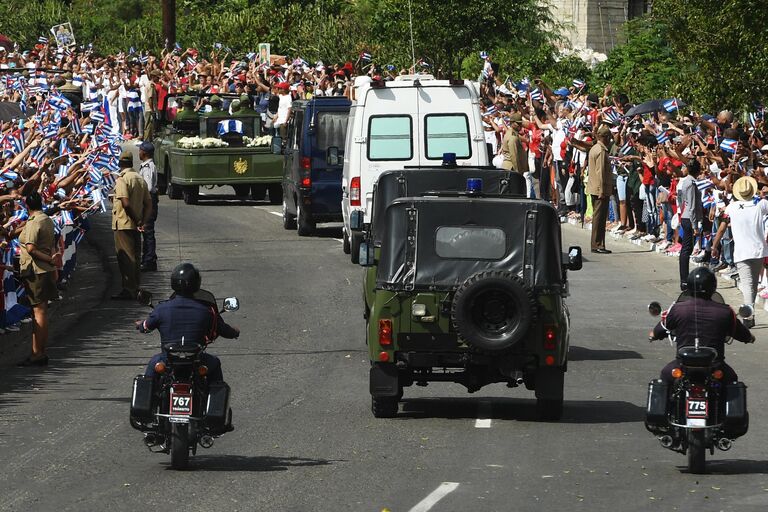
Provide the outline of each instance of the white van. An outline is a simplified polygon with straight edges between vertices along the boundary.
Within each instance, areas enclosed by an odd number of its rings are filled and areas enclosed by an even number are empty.
[[[398,76],[394,81],[372,81],[367,77],[358,77],[354,89],[354,98],[350,112],[345,144],[342,184],[342,206],[344,226],[344,253],[351,253],[353,262],[357,261],[359,244],[363,235],[350,231],[350,213],[358,209],[364,213],[364,224],[369,224],[374,185],[383,172],[408,166],[440,166],[445,153],[455,153],[457,165],[488,166],[488,155],[479,107],[479,96],[475,85],[467,80],[436,80],[430,75]]]

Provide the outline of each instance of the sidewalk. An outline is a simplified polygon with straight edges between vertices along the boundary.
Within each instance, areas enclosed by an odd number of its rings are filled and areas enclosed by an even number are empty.
[[[679,256],[666,253],[655,243],[644,241],[640,239],[632,240],[621,234],[605,231],[610,250],[610,244],[614,243],[626,248],[637,247],[644,249],[649,253],[646,257],[656,259],[662,264],[677,272]],[[734,280],[728,278],[720,274],[716,274],[718,281],[718,290],[726,301],[735,311],[743,302],[743,297]],[[755,305],[755,318],[758,324],[768,322],[768,301],[764,301],[758,295]],[[583,229],[579,220],[569,219],[562,225],[564,230],[571,230],[583,232],[591,232],[592,223],[584,223]],[[690,259],[690,270],[704,265]],[[589,253],[589,243],[582,247],[586,257]]]
[[[108,214],[91,216],[90,220],[91,228],[82,242],[78,245],[76,269],[69,280],[66,290],[62,292],[63,300],[54,301],[49,307],[50,330],[49,346],[54,346],[83,315],[87,315],[90,310],[105,299],[112,280],[112,271],[109,264],[109,257],[114,258],[113,237],[109,222],[110,218]],[[32,323],[22,323],[20,331],[0,336],[0,367],[12,366],[23,360],[29,355],[31,339]]]

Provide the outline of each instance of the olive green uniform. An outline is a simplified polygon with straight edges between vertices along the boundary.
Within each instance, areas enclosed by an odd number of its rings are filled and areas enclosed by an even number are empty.
[[[138,228],[146,215],[152,208],[151,198],[145,180],[132,168],[125,168],[116,182],[112,213],[112,226],[118,263],[122,279],[122,288],[133,296],[137,294],[140,282],[141,236]],[[122,205],[121,198],[128,198],[130,209],[137,218],[131,218],[128,213]]]

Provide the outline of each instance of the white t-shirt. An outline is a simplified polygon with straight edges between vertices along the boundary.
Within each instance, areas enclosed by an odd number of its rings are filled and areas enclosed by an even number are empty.
[[[768,256],[768,246],[766,242],[765,219],[768,214],[768,201],[762,200],[755,204],[751,201],[733,201],[727,206],[725,211],[729,218],[734,244],[734,261],[739,262],[751,259],[761,259]]]
[[[274,124],[275,128],[288,122],[288,112],[291,107],[292,103],[292,98],[290,94],[284,94],[280,95],[277,114]]]
[[[557,119],[556,125],[556,129],[553,133],[552,140],[552,152],[554,161],[562,161],[561,154],[561,146],[566,137],[565,123],[565,119],[559,118],[561,119]]]

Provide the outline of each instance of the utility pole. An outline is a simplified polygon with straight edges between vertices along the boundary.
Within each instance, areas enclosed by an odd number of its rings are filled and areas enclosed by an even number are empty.
[[[162,4],[162,17],[163,35],[165,39],[165,45],[167,50],[173,48],[176,41],[176,0],[161,0]]]

